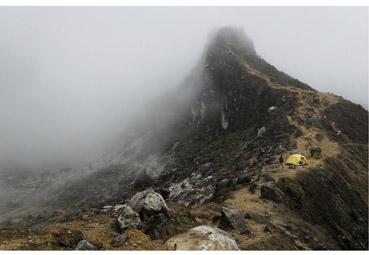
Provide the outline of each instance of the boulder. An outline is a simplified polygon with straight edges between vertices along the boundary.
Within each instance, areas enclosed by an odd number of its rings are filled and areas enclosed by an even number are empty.
[[[148,193],[146,197],[143,204],[143,209],[147,211],[152,212],[168,211],[168,208],[165,202],[165,201],[159,193]]]
[[[282,192],[279,191],[278,188],[273,185],[262,185],[260,189],[262,199],[266,199],[274,201],[274,202],[279,203],[283,201],[283,196]]]
[[[98,248],[87,241],[85,240],[81,240],[77,245],[75,249],[76,250],[98,250]]]
[[[140,213],[143,209],[147,212],[153,212],[151,213],[159,212],[161,211],[166,212],[169,210],[163,198],[160,194],[155,192],[152,188],[150,188],[146,190],[138,193],[133,196],[128,203],[128,204],[132,209],[138,213]]]
[[[130,206],[126,205],[123,205],[125,206],[121,208],[120,213],[117,219],[117,221],[119,228],[123,231],[125,231],[127,229],[136,229],[141,227],[142,226],[142,222],[141,221],[138,213],[133,210]]]
[[[132,208],[135,214],[134,218],[137,222],[135,220],[132,228],[138,228],[137,225],[141,227],[145,234],[147,234],[154,240],[160,239],[163,240],[167,240],[171,236],[178,232],[168,216],[169,210],[164,199],[160,194],[156,192],[151,188],[146,190],[138,193],[133,196],[128,203]]]
[[[230,209],[225,207],[223,207],[221,213],[222,214],[221,218],[220,227],[226,229],[235,229],[241,234],[250,234],[251,232],[249,228],[247,226],[245,222],[243,214],[235,210]]]
[[[165,246],[170,250],[239,250],[236,241],[231,238],[228,233],[220,229],[207,226],[204,225],[193,228],[186,232],[175,236],[166,241]]]
[[[247,174],[243,174],[239,176],[238,180],[238,184],[249,184],[251,181],[251,175]]]

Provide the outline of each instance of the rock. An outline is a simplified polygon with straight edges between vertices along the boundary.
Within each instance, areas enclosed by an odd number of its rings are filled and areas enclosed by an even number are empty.
[[[216,189],[214,185],[208,184],[209,179],[204,178],[200,175],[201,176],[192,176],[185,179],[181,182],[173,184],[169,187],[170,194],[169,196],[169,200],[177,202],[187,207],[193,208],[203,204],[209,201],[213,198]]]
[[[128,203],[128,204],[132,209],[138,213],[139,213],[143,210],[147,211],[148,212],[153,212],[153,213],[162,211],[166,212],[169,210],[163,198],[160,194],[155,192],[152,188],[150,188],[146,190],[138,193],[133,196]]]
[[[277,110],[277,107],[276,106],[272,106],[268,108],[267,112],[270,113],[275,112],[273,111]]]
[[[202,225],[191,229],[184,233],[174,236],[166,241],[165,246],[170,250],[239,250],[236,241],[231,238],[226,232],[217,228],[213,228],[209,226]]]
[[[266,226],[263,230],[264,232],[268,233],[272,233],[273,231],[273,229],[271,225],[269,224],[267,225]]]
[[[129,228],[138,228],[142,227],[145,233],[149,235],[153,239],[157,239],[166,240],[171,236],[177,233],[175,226],[172,223],[168,215],[169,209],[166,204],[163,198],[160,194],[155,192],[152,188],[146,190],[138,193],[133,196],[130,200],[128,204],[134,209],[128,212],[128,222],[123,222],[124,224],[122,230]],[[123,216],[122,219],[126,219]]]
[[[242,234],[250,234],[251,232],[249,228],[247,226],[244,220],[244,217],[240,212],[224,207],[222,209],[222,215],[220,225],[221,228],[228,229],[228,228],[235,229],[241,233]]]
[[[154,212],[167,211],[169,210],[164,200],[160,194],[158,193],[148,193],[144,201],[143,205],[143,209],[150,212]]]
[[[139,216],[137,212],[134,211],[130,206],[126,205],[121,209],[121,212],[118,217],[117,220],[118,225],[121,230],[124,231],[127,229],[136,229],[141,227],[142,225],[142,223]]]
[[[87,241],[85,240],[81,240],[77,245],[75,249],[76,250],[97,250],[97,247],[96,247]]]
[[[283,197],[282,193],[278,190],[278,188],[273,185],[263,185],[260,190],[262,199],[266,199],[271,200],[277,203],[279,203],[283,201]]]
[[[147,194],[152,193],[155,191],[151,188],[148,189],[141,192],[136,193],[132,198],[131,196],[130,202],[129,200],[128,204],[132,209],[138,213],[142,211],[144,201],[147,195]]]
[[[266,131],[266,129],[263,125],[263,127],[259,128],[257,132],[257,137],[262,137]]]
[[[117,237],[114,237],[110,243],[111,246],[114,247],[118,247],[123,245],[127,240],[127,232],[125,232],[121,234],[116,236]]]
[[[238,179],[238,184],[247,184],[251,182],[251,176],[247,174],[243,174],[245,175],[240,175],[240,177]]]
[[[165,214],[161,212],[155,214],[147,215],[146,216],[145,211],[142,216],[142,220],[144,223],[144,230],[145,234],[148,234],[152,240],[166,240],[170,237],[178,233],[177,229],[175,225],[175,222],[172,222],[170,218]]]
[[[310,156],[315,159],[319,159],[321,157],[321,153],[322,151],[320,147],[314,147],[310,149]]]
[[[245,210],[244,217],[246,219],[250,219],[259,224],[267,224],[269,223],[269,219],[264,215],[259,212],[258,212],[254,210],[247,210],[246,212]]]
[[[52,238],[52,242],[56,245],[69,250],[75,249],[79,242],[84,239],[84,237],[81,231],[68,229],[66,228],[60,228],[56,230],[54,230],[51,234]]]

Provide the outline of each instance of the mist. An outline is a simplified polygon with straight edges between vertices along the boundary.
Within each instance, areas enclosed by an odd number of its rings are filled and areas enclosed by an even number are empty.
[[[53,166],[62,167],[83,164],[99,157],[114,143],[123,137],[125,128],[139,116],[146,112],[149,102],[181,83],[199,60],[209,33],[215,28],[229,25],[242,27],[254,42],[258,54],[279,69],[321,91],[335,93],[368,108],[368,19],[367,8],[313,7],[306,8],[278,7],[139,7],[0,7],[0,118],[1,129],[0,138],[0,169],[16,166],[28,169]]]

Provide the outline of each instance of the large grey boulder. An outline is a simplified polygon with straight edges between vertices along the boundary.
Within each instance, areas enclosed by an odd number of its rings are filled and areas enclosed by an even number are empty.
[[[121,230],[124,231],[128,229],[136,229],[141,227],[142,225],[142,223],[140,219],[139,214],[132,209],[129,205],[125,205],[120,209],[120,213],[117,219],[117,222]]]
[[[140,213],[143,209],[147,212],[162,212],[160,211],[166,212],[169,210],[163,198],[160,194],[155,192],[152,188],[143,191],[136,194],[132,197],[128,203],[128,204],[132,209],[138,213]]]
[[[231,238],[229,234],[224,231],[220,229],[207,226],[204,225],[193,228],[186,232],[175,236],[166,241],[165,246],[170,250],[239,250],[239,249],[235,240]]]

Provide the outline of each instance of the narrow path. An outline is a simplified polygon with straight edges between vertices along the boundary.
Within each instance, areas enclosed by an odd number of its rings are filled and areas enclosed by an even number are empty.
[[[313,126],[307,127],[299,124],[299,121],[306,119],[306,115],[307,113],[314,119],[324,118],[323,113],[328,106],[336,103],[340,100],[338,97],[331,94],[300,89],[287,84],[280,84],[270,77],[252,67],[245,61],[241,59],[241,62],[249,74],[254,75],[266,81],[268,85],[272,87],[272,88],[286,90],[296,94],[296,100],[298,100],[298,105],[293,114],[288,116],[289,123],[293,125],[300,131],[301,135],[296,138],[292,138],[290,139],[296,143],[297,152],[306,156],[309,162],[309,167],[319,167],[324,159],[331,157],[334,157],[340,153],[339,145],[335,142],[330,140],[319,128]],[[320,147],[322,150],[322,154],[320,159],[309,158],[310,150],[313,147]],[[283,169],[279,169],[278,175],[284,175],[280,172],[285,172],[286,176],[290,176],[297,172],[295,171],[291,171],[287,168]],[[319,106],[313,105],[311,101],[314,96],[319,96]],[[333,127],[334,123],[332,123]]]

